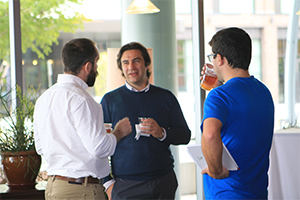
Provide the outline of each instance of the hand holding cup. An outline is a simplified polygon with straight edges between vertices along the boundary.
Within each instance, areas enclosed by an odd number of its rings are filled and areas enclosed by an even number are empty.
[[[162,134],[162,129],[158,124],[153,118],[145,118],[139,117],[140,127],[140,129],[142,133],[141,135],[151,135],[156,138],[161,138]]]
[[[209,91],[216,87],[220,85],[218,79],[217,74],[215,73],[213,65],[209,64],[205,64],[203,67],[201,72],[202,76],[200,77],[201,83],[201,88],[205,90]]]
[[[117,139],[117,141],[118,141],[124,137],[130,134],[132,130],[131,124],[128,117],[124,117],[123,119],[119,120],[115,126],[113,131],[111,133],[115,135]]]

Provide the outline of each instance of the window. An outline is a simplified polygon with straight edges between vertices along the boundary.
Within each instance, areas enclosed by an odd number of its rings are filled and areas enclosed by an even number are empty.
[[[284,61],[286,45],[286,40],[278,40],[278,70],[279,78],[278,76],[279,82],[278,88],[279,92],[279,103],[284,103]]]
[[[63,66],[61,62],[60,53],[63,45],[72,38],[81,37],[90,38],[96,42],[100,53],[100,59],[98,65],[100,72],[96,82],[94,87],[87,90],[93,96],[98,103],[101,97],[106,91],[105,85],[106,77],[106,68],[107,64],[106,60],[108,48],[121,48],[121,6],[124,1],[118,0],[112,0],[108,1],[102,0],[83,0],[83,5],[78,7],[78,12],[82,12],[86,17],[92,20],[84,23],[84,29],[77,29],[74,33],[60,32],[57,45],[53,44],[51,48],[52,52],[43,59],[37,57],[37,56],[30,48],[23,55],[23,79],[24,85],[32,84],[36,86],[41,85],[40,93],[42,93],[57,81],[57,75],[63,73]],[[179,71],[179,89],[185,94],[178,94],[179,104],[183,104],[182,109],[185,115],[189,117],[188,122],[191,130],[194,130],[193,124],[195,120],[194,115],[194,98],[193,81],[192,46],[193,44],[191,36],[191,4],[185,0],[176,1],[176,9],[182,16],[179,17],[182,23],[181,31],[183,38],[179,39],[178,45],[179,51],[178,61]],[[195,193],[195,187],[192,187],[188,184],[180,184],[186,186],[188,192],[182,189],[181,192],[185,194],[190,193]],[[194,175],[188,176],[184,175],[187,181],[191,182],[191,179],[195,179]],[[185,157],[189,165],[195,164]],[[45,170],[46,165],[42,165],[41,171]],[[71,8],[69,12],[75,12]],[[186,152],[184,147],[181,151]],[[97,81],[103,81],[98,83]],[[186,95],[189,95],[187,99]],[[189,76],[189,81],[187,76]]]
[[[280,0],[280,8],[281,14],[288,14],[290,13],[292,9],[292,5],[294,1],[295,0]]]
[[[186,81],[185,70],[186,72],[185,59],[184,42],[185,41],[181,40],[177,42],[178,56],[178,90],[181,91],[186,91]]]
[[[254,75],[254,77],[260,80],[262,80],[261,63],[261,43],[259,39],[253,39],[252,42],[252,59],[249,67],[249,71],[251,75]]]
[[[284,103],[284,73],[285,65],[284,67],[285,61],[286,42],[286,40],[278,40],[278,61],[279,67],[278,65],[279,75],[279,103]],[[296,103],[300,103],[300,40],[298,40],[298,51],[296,64],[295,69],[296,67]]]
[[[219,0],[219,12],[223,14],[242,14],[253,13],[254,11],[254,1],[252,0]]]

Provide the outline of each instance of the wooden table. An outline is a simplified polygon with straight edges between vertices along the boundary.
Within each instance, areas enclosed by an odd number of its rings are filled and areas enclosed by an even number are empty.
[[[39,182],[36,186],[35,188],[21,189],[11,189],[5,184],[0,184],[0,199],[23,199],[35,199],[44,200],[44,194],[46,183],[47,182]]]

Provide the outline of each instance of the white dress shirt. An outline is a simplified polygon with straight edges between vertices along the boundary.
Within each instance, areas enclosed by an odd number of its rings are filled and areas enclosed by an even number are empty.
[[[34,120],[34,124],[35,144],[38,154],[43,155],[45,160],[48,164],[47,169],[48,175],[58,175],[76,178],[90,176],[97,178],[102,178],[108,175],[110,171],[108,157],[114,154],[117,141],[115,135],[106,133],[103,122],[103,113],[101,105],[94,100],[85,90],[88,86],[83,80],[76,76],[65,74],[60,74],[56,84],[50,88],[40,96],[35,105]]]

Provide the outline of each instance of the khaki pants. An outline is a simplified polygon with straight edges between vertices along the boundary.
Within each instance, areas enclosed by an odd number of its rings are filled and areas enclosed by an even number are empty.
[[[53,177],[49,177],[45,192],[45,199],[48,200],[105,200],[107,199],[105,194],[104,193],[104,189],[105,189],[101,184],[79,183],[70,183],[67,181],[57,179],[53,180],[55,179]]]

